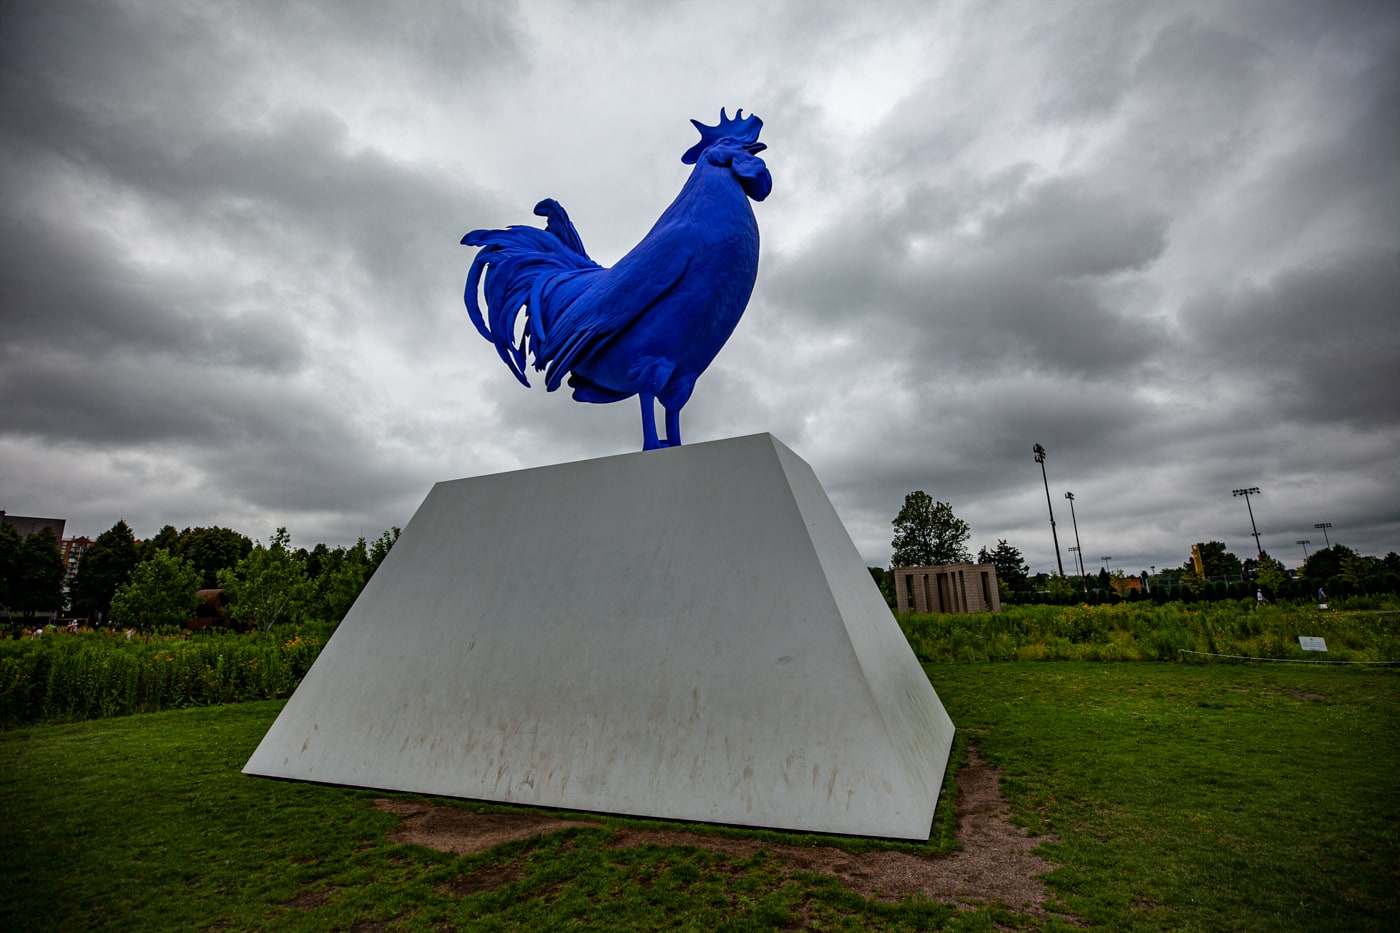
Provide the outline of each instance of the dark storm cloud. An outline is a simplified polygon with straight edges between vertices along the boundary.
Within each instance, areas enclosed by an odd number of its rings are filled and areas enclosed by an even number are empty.
[[[985,216],[973,217],[925,209],[940,194],[921,189],[887,212],[858,209],[836,221],[824,236],[797,257],[778,256],[766,270],[766,293],[793,311],[820,312],[820,326],[900,334],[901,365],[912,372],[931,366],[963,376],[1006,366],[1088,375],[1121,371],[1140,364],[1149,344],[1160,336],[1153,321],[1128,320],[1107,305],[1094,280],[1145,268],[1166,250],[1167,218],[1095,189],[1089,180],[1071,178],[1021,186],[1006,202],[989,211],[983,198],[975,202]]]
[[[1121,106],[1129,88],[1132,63],[1142,40],[1143,26],[1137,11],[1124,3],[1079,4],[1059,21],[1039,26],[1038,42],[1047,60],[1054,62],[1056,67],[1047,70],[1046,79],[1035,106],[1035,115],[1045,126],[1098,120],[1110,115]]]
[[[1234,293],[1204,295],[1182,316],[1194,339],[1191,351],[1209,373],[1222,373],[1246,390],[1258,411],[1299,421],[1301,427],[1317,422],[1348,422],[1363,430],[1400,427],[1400,330],[1397,326],[1397,301],[1400,297],[1400,251],[1332,257],[1321,266],[1290,269],[1264,285],[1243,285]]]
[[[260,409],[246,396],[250,387],[267,383],[255,374],[204,370],[170,361],[115,354],[91,358],[54,350],[16,354],[8,361],[0,388],[13,401],[4,418],[5,430],[62,441],[81,441],[101,446],[182,439],[193,443],[236,444],[267,429],[269,414],[274,425],[287,411]],[[43,393],[24,390],[35,384],[48,387]]]
[[[191,249],[212,248],[227,259],[227,265],[150,267],[126,256],[121,238],[72,216],[65,230],[39,210],[40,195],[18,199],[16,216],[0,229],[6,251],[14,259],[0,275],[0,293],[11,310],[2,352],[14,359],[4,378],[16,388],[35,376],[61,381],[79,397],[86,393],[101,407],[132,384],[119,379],[102,382],[95,368],[74,365],[84,358],[127,358],[142,366],[165,365],[164,387],[180,379],[229,382],[218,370],[292,376],[320,349],[307,343],[308,325],[324,322],[351,328],[358,308],[338,306],[338,298],[354,297],[355,281],[337,281],[339,275],[385,280],[422,264],[434,235],[444,239],[465,199],[449,196],[456,186],[380,159],[335,151],[335,128],[303,117],[270,134],[211,148],[206,155],[152,176],[161,179],[159,189],[136,186],[159,234],[187,240]],[[389,328],[439,316],[443,303],[427,300],[412,287],[384,291],[394,300]],[[166,405],[139,405],[154,415],[178,405],[182,396],[172,391]],[[52,399],[35,401],[46,409],[58,402]],[[123,421],[97,419],[113,428]]]
[[[406,164],[351,139],[345,121],[326,106],[282,103],[262,91],[272,88],[290,58],[345,67],[375,46],[372,23],[321,10],[275,6],[281,22],[257,21],[252,8],[95,6],[81,10],[42,4],[7,7],[0,103],[0,177],[8,200],[0,237],[5,327],[0,334],[0,429],[8,436],[91,451],[148,450],[185,467],[223,508],[299,514],[332,513],[349,501],[375,505],[427,488],[416,467],[401,462],[395,438],[422,428],[401,417],[391,427],[367,431],[365,400],[307,388],[356,334],[372,326],[397,343],[408,343],[443,314],[442,279],[422,273],[431,256],[454,249],[459,220],[478,196],[434,168]],[[424,84],[451,66],[438,29],[408,29],[399,43],[408,83]],[[487,15],[489,29],[463,31],[476,69],[514,51],[496,17]],[[348,52],[336,38],[356,33]],[[178,493],[170,489],[170,509],[178,515]]]
[[[1396,119],[1391,110],[1395,21],[1375,22],[1353,8],[1312,38],[1317,19],[1281,9],[1281,20],[1311,20],[1296,33],[1271,17],[1225,15],[1211,23],[1190,8],[1150,7],[1138,16],[1112,5],[1065,17],[1027,55],[1036,124],[1066,133],[1077,171],[1049,176],[976,147],[989,112],[977,109],[981,71],[1006,73],[1007,64],[970,39],[955,86],[943,77],[907,98],[882,127],[872,169],[892,182],[920,165],[921,181],[851,207],[818,238],[768,264],[766,293],[790,314],[882,341],[903,385],[925,383],[870,440],[880,451],[877,465],[847,449],[824,460],[839,467],[832,494],[854,504],[858,539],[888,539],[879,504],[891,515],[907,489],[926,488],[995,524],[976,530],[987,539],[1025,531],[1030,553],[1045,553],[1034,521],[1029,442],[1043,440],[1052,450],[1052,479],[1099,498],[1101,538],[1138,542],[1145,556],[1169,537],[1224,535],[1213,499],[1249,476],[1283,480],[1275,451],[1289,444],[1288,469],[1329,472],[1323,453],[1288,441],[1340,403],[1362,431],[1394,435],[1394,406],[1373,396],[1394,381],[1377,362],[1400,358],[1388,333],[1376,332],[1377,310],[1398,306],[1394,275],[1366,236],[1396,245]],[[1347,306],[1333,317],[1337,329],[1297,320],[1316,303]],[[1334,362],[1361,333],[1378,337],[1348,368]],[[1178,272],[1178,255],[1202,257],[1212,269],[1204,275]],[[1264,411],[1286,420],[1253,437],[1247,423]],[[1399,489],[1391,469],[1374,475],[1384,488]],[[1199,411],[1213,398],[1225,408],[1223,416]],[[1358,449],[1357,472],[1377,470]],[[1301,372],[1324,356],[1335,364]],[[1156,468],[1162,460],[1182,464],[1173,472]]]
[[[33,354],[32,365],[41,365],[46,351],[59,349],[78,358],[135,352],[148,356],[257,369],[271,373],[297,370],[305,353],[303,333],[268,310],[228,316],[223,306],[235,297],[223,283],[196,280],[176,270],[142,270],[122,260],[123,244],[109,232],[85,228],[76,221],[63,228],[45,218],[11,216],[0,222],[0,245],[10,260],[0,272],[0,296],[7,308],[6,331],[1,349],[14,355],[12,366],[26,365],[24,358]],[[16,213],[24,211],[20,200]]]
[[[416,78],[426,67],[447,68],[455,51],[454,73],[486,71],[505,61],[519,68],[521,56],[500,16],[486,12],[450,31],[438,28],[429,9],[424,20],[368,8],[358,18],[352,11],[297,5],[219,9],[96,5],[81,15],[43,4],[13,11],[17,27],[8,33],[1,131],[17,144],[7,171],[33,202],[52,199],[45,186],[84,185],[113,197],[128,195],[171,235],[226,242],[236,258],[276,252],[303,238],[307,265],[328,256],[387,280],[422,253],[423,223],[463,214],[461,183],[397,161],[351,138],[345,120],[328,107],[279,103],[265,92],[276,85],[273,73],[290,68],[293,92],[302,69],[324,78],[338,71],[354,72],[373,53],[377,70]],[[331,107],[355,102],[355,91],[346,87]]]
[[[307,4],[7,4],[0,12],[0,304],[0,505],[13,512],[67,510],[82,531],[98,533],[122,513],[149,534],[164,523],[244,522],[252,535],[286,523],[298,540],[346,541],[404,521],[433,480],[634,450],[639,432],[636,401],[597,407],[518,385],[467,322],[459,296],[471,252],[457,242],[472,227],[527,222],[539,196],[564,200],[595,256],[611,263],[641,238],[684,179],[685,118],[741,106],[762,115],[775,192],[756,208],[765,245],[750,312],[685,409],[687,442],[770,430],[812,463],[869,561],[887,558],[891,518],[908,491],[921,487],[974,523],[974,546],[1008,537],[1039,570],[1055,566],[1033,441],[1046,444],[1053,504],[1075,490],[1088,553],[1180,564],[1193,541],[1219,539],[1248,554],[1229,488],[1261,485],[1261,531],[1282,542],[1319,519],[1354,528],[1363,551],[1396,548],[1400,476],[1391,464],[1400,433],[1394,377],[1400,201],[1400,21],[1388,3],[921,4],[772,4],[748,10],[737,32],[732,6],[577,5]]]

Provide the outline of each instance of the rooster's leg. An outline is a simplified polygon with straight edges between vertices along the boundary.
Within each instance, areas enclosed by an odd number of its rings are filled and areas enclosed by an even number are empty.
[[[654,404],[655,395],[643,392],[639,394],[641,406],[641,413],[644,443],[643,450],[649,450],[658,449],[661,445],[658,439],[655,421]]]
[[[662,444],[667,447],[681,446],[681,439],[679,417],[679,408],[674,409],[666,408],[665,413],[666,439]]]

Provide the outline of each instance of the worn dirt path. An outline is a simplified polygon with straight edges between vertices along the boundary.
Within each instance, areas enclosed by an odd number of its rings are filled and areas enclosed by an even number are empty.
[[[944,855],[926,855],[902,851],[879,851],[854,854],[830,847],[803,847],[693,833],[621,828],[614,830],[613,847],[622,848],[647,844],[693,846],[744,858],[764,850],[793,870],[809,870],[834,875],[865,897],[894,901],[912,893],[965,906],[980,902],[999,902],[1022,912],[1045,915],[1046,891],[1040,877],[1054,867],[1031,851],[1040,842],[1009,822],[1009,810],[999,790],[999,773],[978,758],[975,747],[969,747],[967,763],[958,774],[958,838],[964,850]],[[500,844],[575,827],[598,827],[594,821],[557,819],[535,814],[491,813],[482,815],[460,807],[438,806],[416,799],[380,800],[375,805],[402,818],[390,840],[464,854],[480,852]],[[512,873],[497,867],[464,878],[452,888],[462,894],[492,889],[516,880]]]

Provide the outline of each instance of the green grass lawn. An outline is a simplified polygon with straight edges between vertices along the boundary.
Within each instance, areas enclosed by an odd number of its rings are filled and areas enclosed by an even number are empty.
[[[1400,926],[1400,678],[1394,670],[1280,665],[1018,664],[1010,665],[926,665],[958,726],[980,744],[982,757],[1005,770],[1003,786],[1019,822],[1059,839],[1041,847],[1041,855],[1061,866],[1049,877],[1050,889],[1072,915],[1110,929],[1289,930],[1381,930]]]
[[[385,793],[245,777],[238,771],[282,705],[273,700],[0,732],[0,930],[413,930],[682,929],[713,931],[793,928],[918,930],[1071,929],[1067,921],[1020,916],[999,905],[965,911],[920,900],[885,905],[860,898],[831,877],[788,869],[765,855],[730,857],[692,846],[609,848],[610,825],[636,825],[620,819],[462,857],[386,840],[397,819],[370,806]],[[1058,866],[1047,878],[1056,911],[1103,930],[1394,930],[1400,913],[1400,671],[1292,666],[1051,663],[925,664],[964,739],[978,743],[982,757],[1003,770],[1014,818],[1046,838],[1039,852]],[[473,894],[463,876],[492,871],[513,881]],[[784,841],[831,843],[829,837],[790,837]]]

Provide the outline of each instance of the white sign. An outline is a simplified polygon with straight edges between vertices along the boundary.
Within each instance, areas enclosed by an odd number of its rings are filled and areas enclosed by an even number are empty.
[[[1315,651],[1326,652],[1327,650],[1324,638],[1315,636],[1299,636],[1298,639],[1301,649],[1305,651]]]

